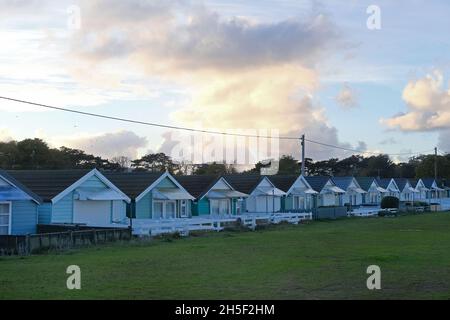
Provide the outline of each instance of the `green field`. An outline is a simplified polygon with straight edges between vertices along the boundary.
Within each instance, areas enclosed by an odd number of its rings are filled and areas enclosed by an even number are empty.
[[[312,222],[301,226],[281,225],[254,232],[222,232],[175,240],[160,239],[147,242],[120,244],[75,250],[60,254],[50,254],[25,257],[0,257],[0,299],[53,299],[288,299],[450,299],[450,213],[427,214],[389,218],[359,218],[322,222]],[[370,265],[379,265],[382,272],[382,291],[369,291],[366,287],[366,268]],[[80,265],[82,273],[82,289],[78,291],[66,290],[66,268],[70,265]]]

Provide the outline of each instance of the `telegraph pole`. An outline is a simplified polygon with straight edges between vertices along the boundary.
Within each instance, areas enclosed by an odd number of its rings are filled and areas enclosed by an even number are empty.
[[[434,148],[435,153],[434,170],[435,180],[439,179],[438,178],[438,172],[437,159],[438,161],[437,147]]]
[[[302,157],[301,170],[301,174],[302,176],[306,176],[305,167],[305,137],[304,133],[301,137],[301,143],[302,151],[301,149]]]

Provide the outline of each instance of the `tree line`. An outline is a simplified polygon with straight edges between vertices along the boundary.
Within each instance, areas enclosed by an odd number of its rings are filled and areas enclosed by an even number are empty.
[[[245,174],[258,174],[263,167],[267,167],[271,163],[261,162],[257,163],[253,168],[242,168],[232,164],[216,163],[199,164],[193,165],[188,163],[176,162],[164,153],[156,153],[148,154],[138,159],[130,159],[126,157],[116,157],[109,159],[105,159],[99,156],[88,154],[81,150],[64,147],[56,148],[50,148],[46,142],[40,139],[26,139],[21,141],[0,142],[0,168],[8,170],[41,169],[89,169],[96,168],[111,171],[163,171],[167,170],[176,175],[197,174],[211,174],[215,175],[241,172]],[[435,155],[422,155],[410,158],[407,162],[396,163],[387,155],[379,155],[367,157],[359,155],[353,155],[344,159],[333,158],[321,161],[315,161],[309,158],[304,160],[308,175],[349,176],[370,176],[416,178],[430,177],[434,176]],[[279,160],[279,174],[300,174],[302,164],[289,155],[284,155]],[[440,177],[450,179],[450,154],[437,156],[438,172]]]

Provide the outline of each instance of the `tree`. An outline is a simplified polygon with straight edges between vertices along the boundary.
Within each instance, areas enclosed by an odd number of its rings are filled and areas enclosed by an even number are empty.
[[[233,165],[223,164],[224,163],[211,162],[213,163],[203,164],[199,165],[194,169],[193,174],[200,175],[219,175],[232,174],[236,173],[236,171]]]
[[[284,155],[280,158],[279,163],[279,174],[292,175],[296,175],[300,174],[301,167],[298,161],[296,160],[291,156],[287,155]]]
[[[176,163],[168,156],[163,153],[149,154],[141,158],[132,161],[126,157],[115,157],[110,160],[91,154],[87,154],[82,150],[69,148],[64,146],[58,149],[49,147],[47,143],[40,139],[27,139],[20,141],[0,142],[0,168],[9,170],[15,169],[91,169],[96,168],[111,171],[123,171],[131,166],[136,171],[163,171],[167,170],[173,174],[210,174],[214,175],[236,173],[237,166],[214,162],[206,164],[194,165],[182,162]],[[343,159],[332,158],[327,160],[315,161],[310,158],[304,159],[307,175],[360,176],[370,176],[414,178],[434,177],[434,171],[435,155],[423,155],[410,158],[407,162],[395,163],[386,155],[379,155],[367,157],[359,155],[353,155]],[[279,174],[300,174],[301,164],[290,155],[282,155],[279,160]],[[437,157],[438,171],[438,177],[450,180],[450,154]],[[271,166],[270,161],[262,161],[255,164],[254,168],[245,170],[242,174],[260,174],[262,168]]]
[[[417,178],[434,177],[435,173],[434,174],[435,156],[433,155],[424,155],[414,158],[417,162],[415,170],[416,179]],[[437,156],[438,176],[445,178],[450,178],[450,155],[443,156]]]
[[[71,149],[66,147],[62,147],[58,149],[50,148],[43,140],[37,139],[26,139],[19,142],[12,141],[5,143],[0,143],[0,167],[4,169],[88,169],[97,168],[107,170],[118,170],[119,166],[107,160],[97,156],[86,154],[83,150]]]
[[[305,170],[307,175],[311,174],[310,173],[309,169],[310,171],[311,166],[313,163],[313,159],[311,158],[305,158]],[[302,162],[300,161],[299,161],[299,166],[301,171]]]
[[[362,168],[360,172],[362,176],[372,176],[376,177],[379,176],[384,178],[393,177],[395,176],[395,165],[389,157],[388,155],[376,155],[378,156],[373,156],[366,158],[362,161]]]
[[[17,142],[15,141],[12,141],[8,142],[0,142],[0,168],[8,169],[12,169],[16,168],[16,164],[19,160],[18,152],[17,147]]]
[[[131,159],[125,156],[117,156],[119,157],[114,157],[110,159],[110,161],[112,164],[116,164],[120,169],[120,171],[125,171],[131,167]]]
[[[242,174],[260,174],[262,168],[269,167],[270,165],[270,163],[264,163],[260,161],[255,164],[254,168],[248,169],[243,171]]]
[[[308,170],[308,174],[311,175],[321,175],[330,176],[335,174],[336,170],[336,164],[340,161],[336,158],[332,158],[328,160],[314,162],[309,165]]]
[[[26,139],[21,141],[17,143],[18,159],[20,169],[42,169],[47,168],[47,165],[50,159],[50,150],[46,142],[40,139]]]
[[[364,160],[364,157],[360,155],[353,155],[349,157],[339,161],[335,164],[334,173],[335,176],[358,176],[362,168],[362,164]]]
[[[119,165],[101,157],[88,154],[81,150],[68,148],[66,147],[62,147],[59,149],[54,149],[56,153],[60,157],[59,162],[54,166],[58,166],[59,169],[91,169],[96,168],[111,171],[120,171],[121,167]]]
[[[159,172],[167,170],[172,173],[177,173],[178,169],[177,165],[173,162],[171,158],[163,153],[157,153],[155,154],[150,154],[146,155],[139,159],[133,160],[131,165],[135,171],[144,171]]]
[[[64,167],[69,168],[78,168],[85,167],[87,163],[89,163],[94,157],[95,156],[85,154],[85,152],[81,150],[68,148],[63,146],[59,150],[60,155],[64,162]]]
[[[395,174],[396,177],[407,178],[415,178],[416,173],[415,175],[416,165],[418,164],[413,163],[410,161],[407,163],[400,163],[396,165]]]
[[[177,167],[178,171],[177,169],[176,175],[190,175],[192,174],[195,167],[194,166],[191,161],[181,161],[179,162],[174,162]]]

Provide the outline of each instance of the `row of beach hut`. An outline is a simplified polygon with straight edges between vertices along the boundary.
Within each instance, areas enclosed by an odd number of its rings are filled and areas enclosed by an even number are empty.
[[[222,216],[233,216],[264,213],[293,212],[310,212],[320,207],[379,205],[383,197],[388,195],[397,197],[404,201],[410,201],[450,197],[450,188],[435,179],[380,179],[368,177],[338,177],[282,175],[268,176],[236,174],[220,176],[197,175],[191,176],[174,176],[167,172],[155,173],[144,172],[128,173],[101,172],[94,170],[60,170],[8,171],[0,170],[0,235],[18,235],[35,233],[38,225],[71,225],[76,224],[94,227],[116,227],[129,225],[129,217],[136,219],[185,219],[195,217]]]

